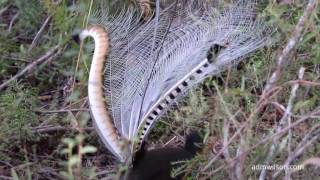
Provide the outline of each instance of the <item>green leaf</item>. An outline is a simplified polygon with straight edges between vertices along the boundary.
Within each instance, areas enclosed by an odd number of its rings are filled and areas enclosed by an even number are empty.
[[[62,171],[58,172],[63,176],[70,180],[75,178],[72,176],[74,175],[67,173],[69,172]]]
[[[75,138],[78,143],[80,143],[84,141],[85,137],[83,134],[80,134],[75,137],[77,138]]]
[[[315,96],[307,100],[302,100],[297,102],[294,107],[294,112],[296,112],[301,109],[305,109],[310,108],[314,106],[315,106],[316,102],[317,102],[318,96]]]
[[[80,163],[80,159],[78,155],[73,155],[73,157],[72,155],[68,161],[68,164],[71,166],[78,165],[76,164]]]
[[[61,141],[64,143],[72,147],[74,147],[76,145],[76,141],[73,139],[69,138],[65,138]]]
[[[95,153],[97,150],[97,148],[93,146],[88,145],[88,146],[83,147],[81,151],[82,154],[93,153]]]
[[[64,150],[61,150],[61,154],[68,154],[69,152],[70,151],[66,148],[62,149]]]
[[[79,90],[75,90],[68,98],[68,101],[71,102],[75,102],[79,100],[80,98],[81,92]]]

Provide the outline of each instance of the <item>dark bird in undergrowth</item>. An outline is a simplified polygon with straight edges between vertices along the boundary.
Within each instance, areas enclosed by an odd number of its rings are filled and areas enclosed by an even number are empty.
[[[184,175],[182,174],[177,177],[171,177],[170,175],[173,168],[180,166],[175,164],[175,162],[189,160],[195,156],[197,152],[201,151],[202,139],[198,133],[194,131],[188,135],[187,135],[185,144],[183,148],[178,148],[168,147],[150,150],[150,151],[146,150],[143,142],[142,148],[137,152],[135,160],[132,165],[133,166],[128,172],[125,176],[125,180],[179,180]]]

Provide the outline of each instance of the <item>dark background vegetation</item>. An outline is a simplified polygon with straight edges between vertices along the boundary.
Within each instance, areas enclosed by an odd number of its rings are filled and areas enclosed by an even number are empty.
[[[272,45],[261,49],[236,67],[232,67],[226,72],[206,80],[201,86],[191,91],[187,98],[161,120],[149,136],[149,147],[182,146],[185,134],[191,129],[198,129],[205,138],[205,146],[203,152],[194,159],[186,162],[172,172],[174,174],[185,172],[188,179],[234,179],[240,175],[245,179],[257,179],[261,172],[250,169],[252,165],[263,164],[269,159],[271,164],[284,164],[289,161],[291,165],[307,164],[303,170],[291,173],[291,179],[312,179],[320,177],[319,169],[320,143],[319,99],[320,93],[319,83],[320,73],[320,12],[318,7],[306,22],[301,40],[290,56],[273,93],[262,106],[258,108],[265,85],[277,65],[277,59],[286,45],[307,5],[307,1],[298,0],[259,1],[261,16],[277,28]],[[80,31],[85,25],[90,9],[91,1],[79,0],[0,0],[0,85],[26,68],[26,73],[12,81],[0,91],[0,179],[116,179],[124,167],[116,162],[114,157],[103,147],[92,127],[87,101],[87,82],[92,46],[88,46],[80,59],[79,57],[79,45],[71,40],[71,35]],[[278,132],[279,123],[284,116],[288,103],[293,106],[290,113],[290,124],[305,118],[301,123],[297,124],[277,138],[273,138]],[[293,96],[291,90],[302,66],[305,68],[304,76],[293,102],[288,100]],[[276,171],[268,171],[265,178],[284,178],[284,170],[275,176]],[[267,158],[271,144],[277,144],[276,151],[271,158]],[[232,138],[244,122],[249,122],[245,130]],[[92,3],[96,6],[107,7],[109,2],[99,1]],[[227,145],[227,150],[219,154],[224,144]],[[215,155],[217,159],[205,168]],[[307,163],[310,159],[317,163]]]

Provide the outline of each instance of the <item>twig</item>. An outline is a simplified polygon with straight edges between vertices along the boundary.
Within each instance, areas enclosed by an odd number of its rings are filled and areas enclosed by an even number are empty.
[[[292,162],[294,160],[304,152],[306,148],[307,148],[313,144],[316,141],[320,138],[320,125],[316,125],[318,126],[313,127],[309,132],[297,146],[297,147],[294,153],[288,157],[284,165],[287,166],[289,166]],[[282,171],[283,170],[278,170],[278,171],[274,173],[273,178],[276,178]],[[289,169],[288,167],[287,169]]]
[[[32,132],[35,133],[48,133],[60,131],[78,131],[78,129],[76,128],[71,127],[55,126],[51,126],[47,127],[38,127],[32,128]],[[92,127],[86,127],[88,128],[83,128],[83,130],[87,131],[91,131],[95,129]]]
[[[264,92],[266,92],[273,88],[279,79],[280,79],[282,72],[285,68],[290,60],[290,56],[293,51],[296,47],[299,42],[300,41],[303,34],[303,29],[304,31],[307,22],[311,15],[315,10],[317,5],[318,0],[309,0],[308,4],[303,14],[300,18],[299,21],[295,27],[294,31],[286,46],[278,58],[277,63],[277,68],[275,72],[274,72],[269,80],[266,85]]]
[[[225,93],[228,93],[228,87],[231,75],[232,67],[232,65],[229,65],[228,67],[226,80],[225,83]]]
[[[312,165],[320,167],[320,158],[316,157],[312,157],[314,158],[310,158],[306,160],[302,163],[303,168],[304,167],[308,165]]]
[[[34,47],[35,47],[38,42],[38,41],[40,38],[43,32],[49,23],[51,19],[51,16],[48,16],[44,22],[40,29],[37,33],[30,46],[28,50],[28,52],[29,54]]]
[[[53,58],[61,53],[61,49],[60,45],[57,45],[49,51],[44,55],[42,56],[38,59],[34,61],[28,65],[21,71],[8,80],[4,82],[0,85],[0,90],[4,89],[7,86],[13,81],[19,78],[27,73],[31,72],[33,70],[39,65],[45,62],[46,61],[53,59]]]
[[[220,90],[219,90],[218,86],[214,81],[213,84],[216,90],[219,97],[219,99],[223,106],[224,111],[228,117],[232,122],[236,128],[239,127],[239,124],[235,118],[236,116],[236,114],[232,114],[231,110],[228,107],[227,103],[224,99],[222,95]]]
[[[173,137],[162,146],[165,147],[177,138],[177,136],[175,136]]]
[[[7,176],[0,175],[0,179],[5,180],[14,180],[14,178]]]
[[[300,18],[299,21],[295,27],[294,31],[286,46],[278,58],[277,63],[277,68],[268,81],[263,92],[262,96],[263,96],[273,88],[280,78],[283,70],[288,63],[290,59],[290,56],[293,51],[296,47],[301,38],[306,25],[306,23],[309,18],[316,8],[317,2],[317,0],[309,0],[308,4],[303,14]],[[292,109],[292,103],[290,100],[292,101],[295,97],[295,88],[298,88],[299,84],[295,84],[292,90],[292,94],[287,106],[285,113],[281,120],[277,130],[277,132],[281,131],[284,123],[290,118],[290,113]],[[273,139],[273,143],[269,150],[269,151],[265,164],[269,164],[272,160],[277,150],[278,144],[279,142],[274,141],[277,139]],[[263,169],[259,177],[259,180],[261,180],[265,179],[266,173],[266,169]]]
[[[291,95],[289,99],[289,103],[288,103],[291,107],[291,111],[285,111],[289,113],[288,122],[288,126],[291,126],[292,123],[291,122],[292,118],[290,114],[291,114],[293,107],[293,102],[296,96],[297,89],[299,88],[299,84],[297,83],[298,84],[294,84],[292,90]],[[292,145],[291,146],[292,138],[292,131],[291,128],[288,132],[288,153],[290,157],[292,154],[292,149],[291,151]],[[304,73],[306,69],[303,67],[301,67],[299,71],[299,78],[300,80],[303,79]],[[286,179],[290,180],[291,174],[290,170],[288,167],[286,170]]]
[[[244,130],[253,119],[255,115],[256,114],[262,109],[267,102],[268,98],[271,98],[277,94],[278,91],[279,93],[279,89],[278,87],[274,87],[263,96],[261,96],[255,107],[253,111],[250,115],[247,121],[237,128],[237,132],[229,139],[228,146],[229,146],[232,141],[239,135],[242,133],[243,133]],[[202,170],[203,171],[207,171],[211,166],[217,159],[219,157],[220,157],[227,147],[224,146],[219,153],[216,154],[207,164]]]
[[[216,88],[219,99],[222,104],[224,108],[223,108],[228,117],[224,119],[223,130],[223,146],[225,150],[223,152],[224,156],[230,167],[229,169],[229,173],[230,179],[234,179],[238,178],[239,179],[241,172],[241,162],[239,161],[234,163],[231,161],[231,157],[230,155],[228,142],[229,132],[231,121],[238,130],[239,125],[240,126],[236,119],[235,118],[238,112],[237,113],[233,115],[229,109],[219,89],[218,90],[218,86],[214,81],[213,83],[214,87]],[[242,137],[240,132],[239,136],[240,135]]]
[[[60,173],[59,175],[58,170],[50,167],[44,167],[42,166],[39,170],[38,172],[41,174],[44,174],[48,177],[45,177],[49,179],[48,180],[64,179],[64,178]]]
[[[9,34],[12,30],[13,25],[16,19],[18,18],[19,14],[18,12],[17,14],[15,14],[10,22],[8,30],[8,32]]]
[[[11,6],[9,5],[5,7],[0,10],[0,17],[2,14],[3,13]]]
[[[226,147],[225,150],[224,152],[223,150],[223,154],[226,159],[226,161],[229,165],[230,168],[228,168],[228,174],[231,180],[235,178],[234,168],[235,170],[235,165],[237,162],[236,163],[232,163],[232,161],[229,150],[228,142],[230,126],[230,122],[229,118],[224,118],[223,125],[223,147]]]
[[[291,80],[293,81],[289,81],[283,84],[283,85],[292,84],[296,84],[297,83],[301,85],[314,86],[320,86],[320,83],[319,82],[315,82],[304,80]]]
[[[285,124],[288,124],[288,126],[291,126],[291,116],[294,102],[296,97],[297,91],[299,87],[299,85],[298,83],[293,85],[290,97],[285,112],[283,116],[279,122],[279,124],[277,128],[277,133],[280,132]],[[276,136],[273,140],[273,143],[269,149],[269,152],[266,159],[264,164],[266,165],[270,164],[278,150],[278,146],[280,143],[279,139]],[[267,169],[262,169],[259,178],[259,180],[264,180],[266,175]],[[299,79],[301,80],[303,77],[305,70],[305,69],[303,66],[299,71]],[[289,140],[291,136],[291,129],[288,130]],[[288,170],[287,173],[289,174]],[[288,146],[290,146],[289,143]]]
[[[12,165],[8,162],[0,160],[0,164],[1,163],[11,168],[15,166]]]
[[[6,60],[22,61],[23,62],[30,62],[28,60],[20,58],[15,57],[5,56],[1,55],[3,56],[0,55],[0,58]]]
[[[44,134],[48,133],[63,132],[70,131],[75,132],[79,131],[79,129],[75,127],[71,127],[57,126],[47,126],[41,127],[41,126],[39,127],[35,127],[31,128],[31,132],[33,133]],[[82,131],[90,132],[94,131],[94,128],[92,127],[87,127],[82,129],[84,130]],[[15,135],[9,138],[12,141],[20,139],[22,137],[18,136]]]
[[[240,134],[241,134],[242,131],[246,125],[247,124],[243,124],[240,128],[238,128],[236,133],[234,133],[234,134],[230,139],[229,137],[229,141],[225,144],[225,142],[222,149],[221,147],[221,149],[208,163],[202,170],[203,171],[204,171],[208,170],[211,166],[218,158],[219,157],[224,153],[234,139]]]
[[[31,128],[31,132],[34,133],[42,134],[49,133],[59,132],[74,131],[79,131],[79,129],[75,127],[71,127],[55,126],[47,126],[41,127],[35,127]],[[83,128],[83,132],[84,131],[90,132],[94,130],[94,128],[92,127],[86,127],[88,128]],[[12,141],[20,138],[20,136],[13,136],[9,138]]]
[[[288,131],[293,128],[297,126],[301,123],[304,122],[313,117],[320,114],[320,109],[317,109],[302,117],[298,120],[291,124],[291,126],[288,126],[284,128],[279,132],[271,136],[269,136],[265,138],[248,149],[240,154],[233,158],[233,162],[234,161],[243,155],[264,144],[277,137],[279,137],[278,138],[282,136]],[[222,165],[218,167],[213,171],[209,173],[208,173],[207,177],[211,177],[216,173],[225,168],[226,165]],[[217,157],[216,155],[213,159],[211,159],[209,163],[204,167],[202,171],[206,171],[211,165],[214,162]],[[236,137],[239,131],[241,131],[245,125],[243,125],[239,130],[238,128],[237,134],[236,132],[232,138],[231,137],[228,144]],[[217,155],[221,155],[224,150],[224,149],[225,148],[221,149]],[[202,178],[205,179],[207,178]]]
[[[89,109],[85,108],[82,108],[78,109],[68,109],[54,110],[43,111],[41,110],[37,110],[34,112],[43,113],[67,113],[71,112],[84,111],[89,111]]]

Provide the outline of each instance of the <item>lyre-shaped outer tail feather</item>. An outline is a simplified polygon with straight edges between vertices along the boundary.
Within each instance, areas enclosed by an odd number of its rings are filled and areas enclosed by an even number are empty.
[[[105,101],[103,89],[103,78],[105,62],[107,57],[109,53],[109,37],[107,31],[101,26],[96,25],[88,28],[84,30],[80,33],[80,40],[83,41],[87,37],[91,37],[94,39],[95,47],[93,56],[89,75],[88,88],[88,95],[89,99],[90,109],[93,119],[95,127],[99,135],[103,142],[107,147],[120,161],[124,162],[125,158],[124,151],[120,143],[120,138],[115,127],[111,116],[107,109],[107,105]]]
[[[203,79],[207,76],[209,75],[205,72],[207,72],[209,67],[210,67],[210,61],[206,58],[200,63],[190,72],[184,76],[181,80],[174,85],[166,92],[165,92],[163,96],[159,98],[149,110],[143,117],[141,121],[142,122],[139,127],[137,133],[138,131],[138,138],[136,142],[133,145],[134,152],[137,152],[140,148],[145,136],[149,133],[154,122],[163,112],[166,108],[171,106],[173,104],[177,97],[184,93],[190,88],[190,84],[194,85],[197,82]]]

